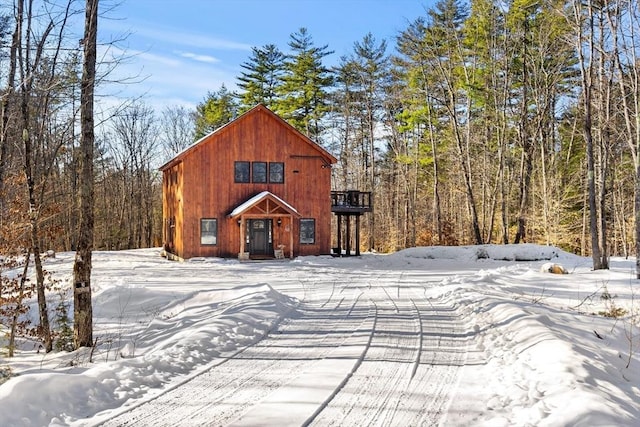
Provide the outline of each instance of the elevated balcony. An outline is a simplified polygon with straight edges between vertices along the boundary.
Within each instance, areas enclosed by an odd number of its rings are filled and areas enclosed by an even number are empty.
[[[347,191],[331,191],[331,211],[337,214],[352,214],[356,215],[372,211],[372,199],[371,192],[363,192],[355,190],[351,190]]]

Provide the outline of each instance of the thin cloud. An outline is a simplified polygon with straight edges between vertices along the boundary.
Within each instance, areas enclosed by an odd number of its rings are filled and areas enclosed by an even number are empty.
[[[161,32],[149,31],[149,35],[154,35],[155,39],[182,45],[209,49],[236,50],[250,51],[252,47],[250,44],[243,43],[212,37],[180,32]]]
[[[117,60],[123,63],[127,63],[136,62],[144,64],[153,63],[171,67],[177,67],[183,64],[181,61],[172,57],[160,54],[152,53],[148,51],[130,48],[125,49],[111,44],[110,46],[100,49],[104,60],[109,61]]]
[[[149,62],[154,62],[162,65],[174,67],[178,67],[182,64],[180,61],[166,57],[161,55],[153,54],[146,52],[138,52],[137,54],[142,61]]]
[[[231,40],[167,28],[158,28],[154,26],[142,25],[129,26],[120,22],[108,21],[106,27],[111,30],[126,31],[130,32],[133,36],[145,38],[153,42],[172,44],[178,46],[185,46],[194,48],[211,49],[251,51],[252,45]]]
[[[200,62],[209,63],[209,64],[216,63],[220,62],[220,60],[214,57],[209,55],[205,55],[197,54],[190,52],[183,52],[177,51],[176,53],[185,58]]]
[[[102,94],[122,100],[140,97],[145,101],[160,109],[167,105],[184,105],[192,109],[212,91],[218,90],[222,84],[229,88],[233,88],[236,80],[237,71],[229,68],[207,62],[185,59],[181,60],[181,56],[174,56],[174,60],[169,60],[165,57],[158,55],[152,55],[148,56],[141,52],[136,52],[140,61],[120,64],[110,77],[110,81],[100,86],[99,90]],[[107,102],[106,98],[101,98],[100,103]],[[134,84],[125,84],[131,80]]]

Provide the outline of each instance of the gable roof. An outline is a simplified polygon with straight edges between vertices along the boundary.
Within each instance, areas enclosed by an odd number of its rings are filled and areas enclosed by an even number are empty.
[[[264,191],[257,194],[235,208],[227,217],[233,218],[242,214],[246,212],[261,202],[265,200],[269,200],[273,202],[280,208],[295,216],[299,217],[300,215],[296,209],[286,202],[277,196],[272,193],[268,191]]]
[[[336,163],[337,159],[322,147],[296,129],[279,116],[261,104],[259,104],[254,107],[233,120],[209,133],[184,149],[159,168],[160,172],[165,170],[179,162],[198,146],[208,139],[212,136],[221,132],[231,124],[242,121],[245,117],[262,112],[266,113],[282,125],[288,128],[294,133],[303,141],[318,151],[323,158],[330,164]]]

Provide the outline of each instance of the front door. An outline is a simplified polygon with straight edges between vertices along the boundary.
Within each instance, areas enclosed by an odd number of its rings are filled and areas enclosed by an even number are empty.
[[[269,219],[253,219],[248,221],[249,233],[249,251],[251,255],[273,256],[272,239],[272,221]]]

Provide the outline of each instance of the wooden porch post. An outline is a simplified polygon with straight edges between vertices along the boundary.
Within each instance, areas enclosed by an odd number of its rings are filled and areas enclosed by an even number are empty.
[[[337,256],[342,256],[341,249],[342,251],[342,234],[341,230],[342,224],[342,216],[341,214],[337,214],[337,245],[338,251]]]
[[[239,253],[238,257],[242,260],[242,255],[244,252],[245,229],[244,224],[244,219],[242,215],[241,215],[239,219],[240,223],[239,222],[240,233],[239,231],[240,240]]]
[[[294,244],[293,229],[294,231],[293,222],[293,215],[289,215],[290,227],[289,234],[290,240],[289,238],[290,248],[290,259],[294,258],[294,249],[293,242]]]
[[[351,216],[347,214],[346,219],[346,236],[345,234],[346,246],[345,250],[346,252],[346,256],[350,256],[351,255],[350,250],[351,252],[350,227],[351,229],[350,220]]]
[[[356,217],[355,246],[355,255],[358,256],[360,255],[360,216],[359,213]]]

